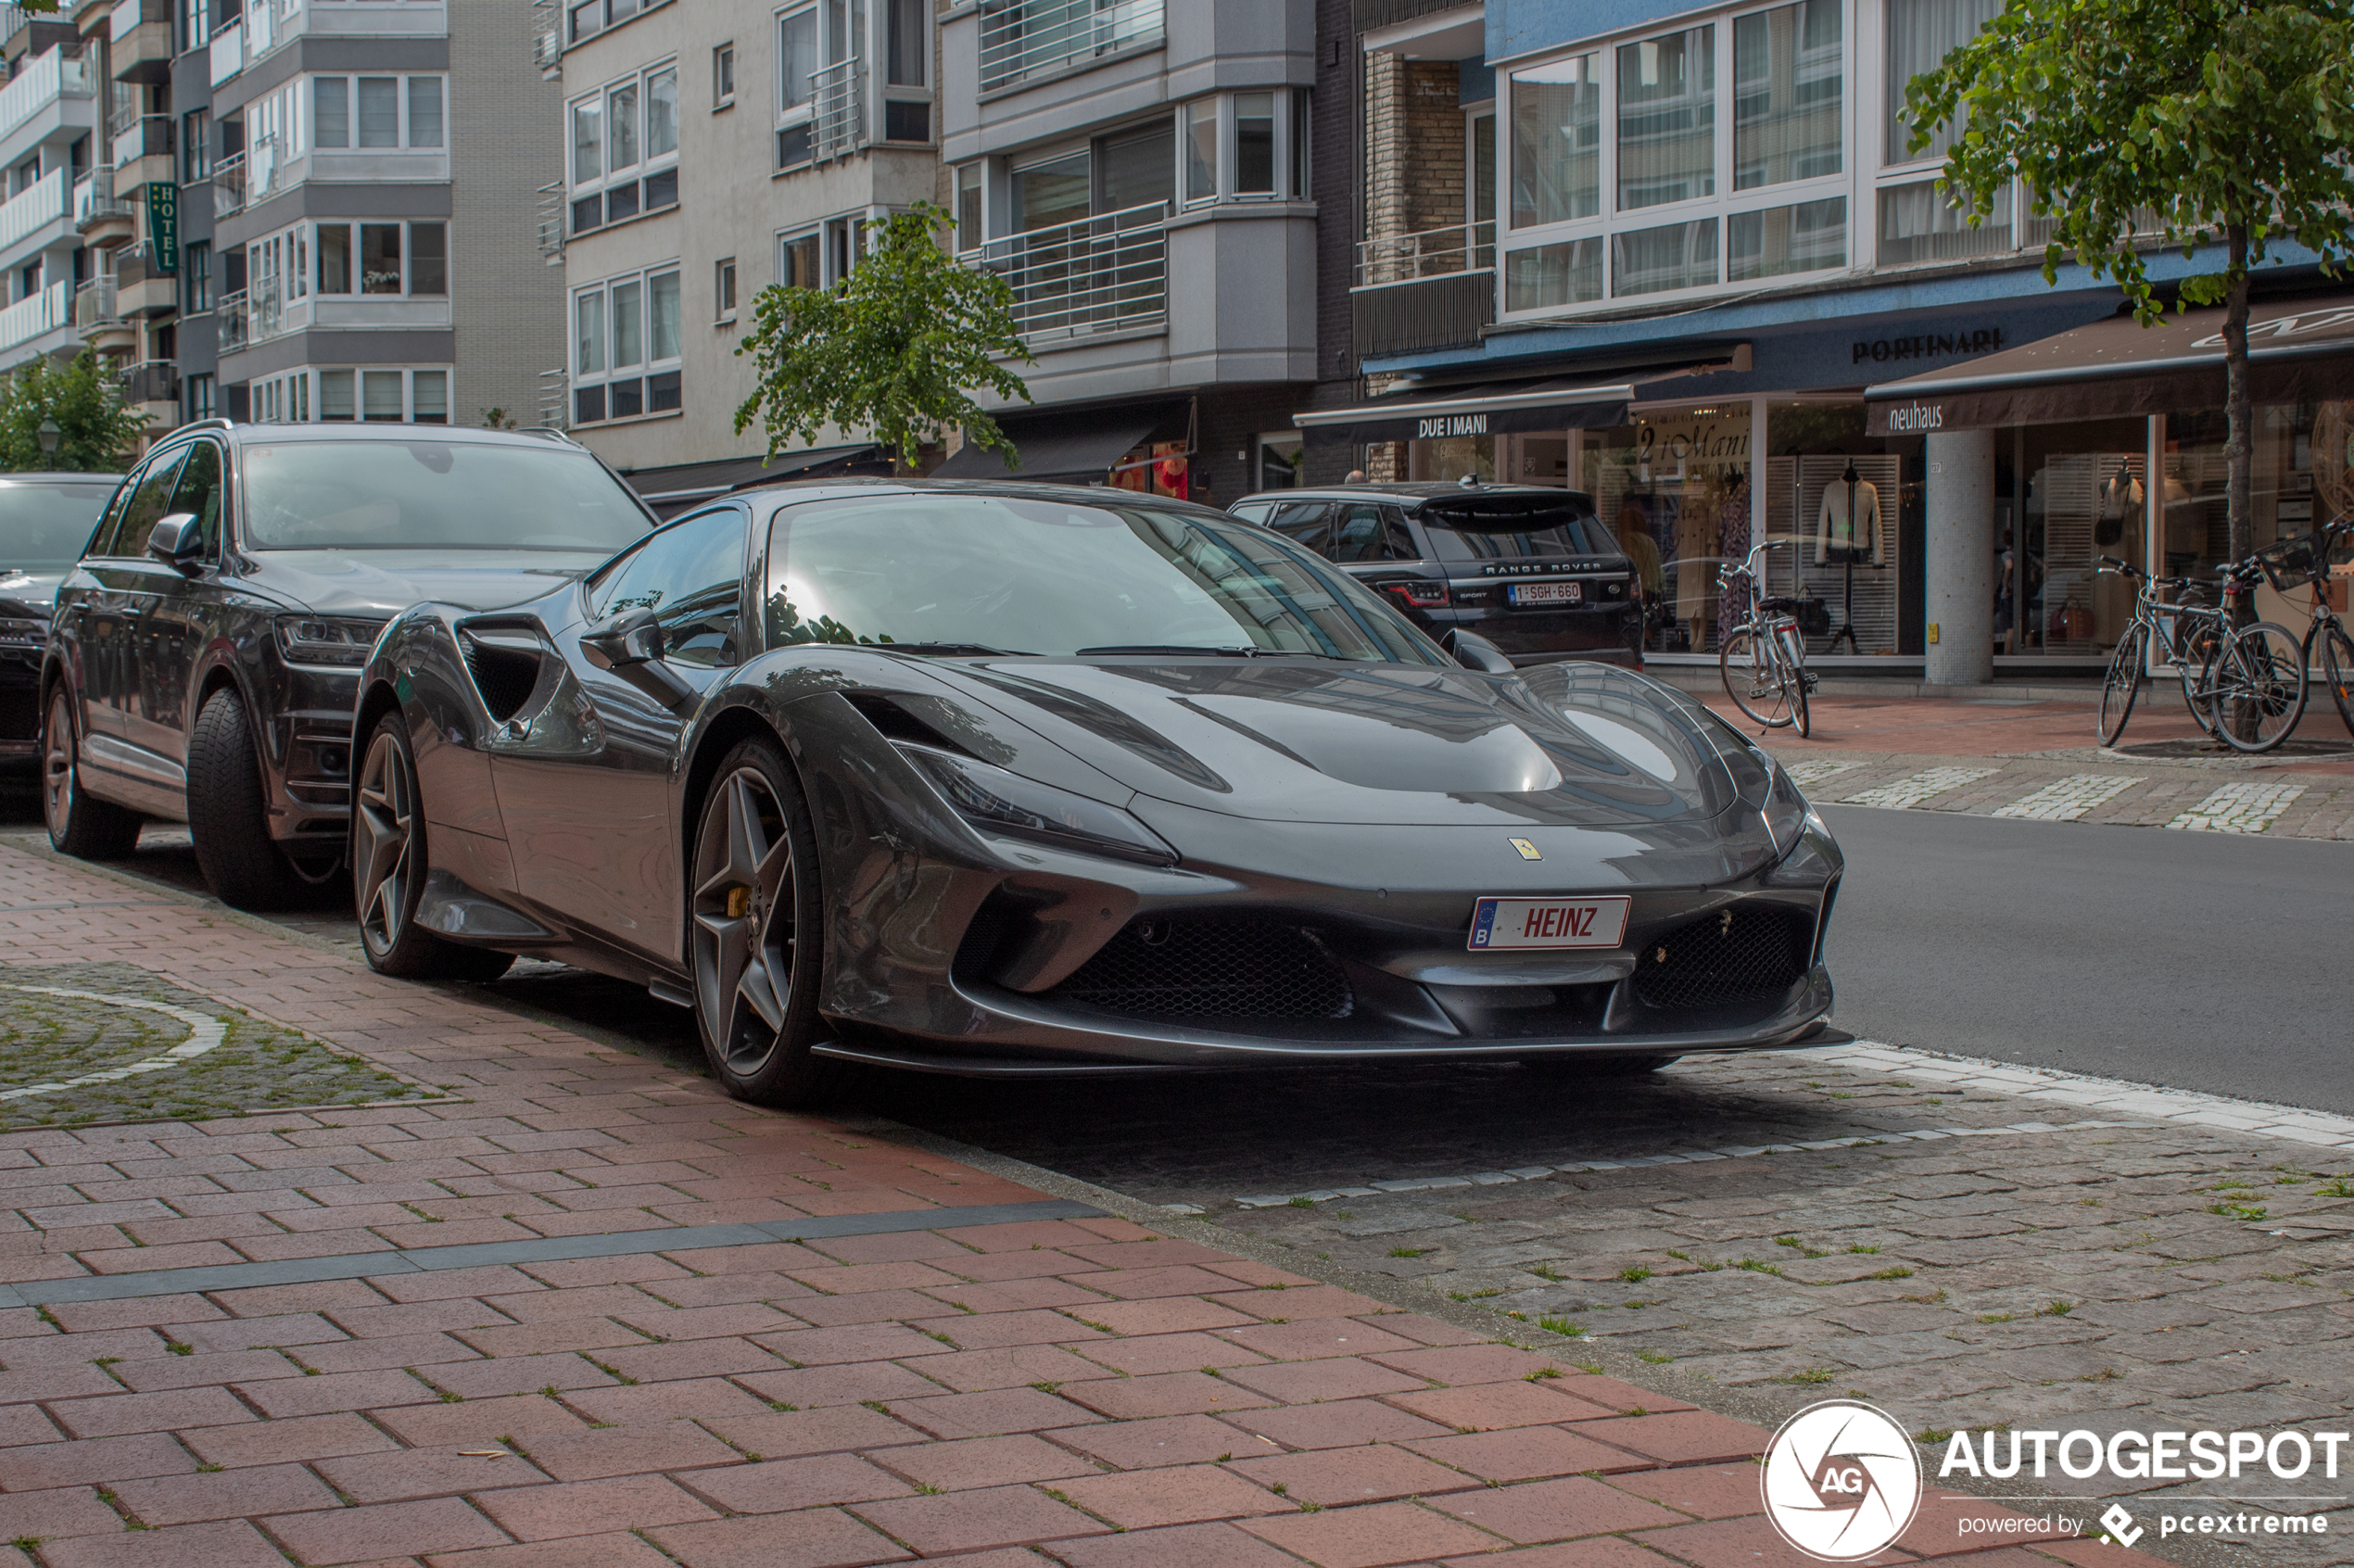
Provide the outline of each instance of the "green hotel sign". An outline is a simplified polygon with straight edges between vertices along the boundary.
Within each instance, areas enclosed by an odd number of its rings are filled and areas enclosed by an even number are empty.
[[[154,271],[166,274],[176,273],[180,265],[180,249],[178,233],[178,187],[172,183],[158,182],[146,185],[149,237],[152,247]]]

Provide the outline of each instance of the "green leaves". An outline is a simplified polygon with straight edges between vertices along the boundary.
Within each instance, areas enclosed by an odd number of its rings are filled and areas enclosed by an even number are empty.
[[[1015,460],[1013,445],[970,394],[984,389],[1006,400],[1031,400],[1024,383],[1007,365],[1036,363],[1016,328],[1013,293],[1004,279],[985,270],[960,266],[940,241],[952,218],[943,209],[927,203],[867,225],[867,256],[847,277],[827,289],[767,287],[753,301],[754,326],[735,352],[755,360],[758,386],[735,412],[736,431],[761,423],[772,455],[789,441],[814,443],[828,430],[864,431],[911,467],[925,441],[961,427],[969,441]]]
[[[117,472],[128,466],[147,423],[145,414],[124,406],[115,381],[101,369],[95,353],[87,348],[64,367],[43,356],[0,382],[0,471]],[[39,428],[52,419],[60,431],[55,453],[43,451]]]

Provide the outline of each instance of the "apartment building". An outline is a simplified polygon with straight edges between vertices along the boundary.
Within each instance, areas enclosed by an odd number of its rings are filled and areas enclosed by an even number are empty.
[[[766,438],[757,427],[737,436],[732,414],[753,387],[752,362],[734,352],[751,324],[753,297],[767,285],[829,286],[858,263],[868,221],[937,195],[937,53],[933,0],[584,0],[540,10],[550,30],[541,47],[562,74],[563,178],[541,192],[544,248],[562,262],[567,336],[563,413],[572,431],[667,512],[755,475],[867,471],[881,465],[873,446],[855,431],[763,464]]]
[[[1023,476],[1109,484],[1221,503],[1265,484],[1297,479],[1301,441],[1290,417],[1312,394],[1317,367],[1316,5],[1306,0],[986,0],[942,14],[944,183],[964,259],[1006,276],[1038,366],[1025,373],[1036,406],[1008,409],[1000,422],[1020,449]],[[1008,472],[995,456],[967,449],[948,458],[943,475],[995,477]]]
[[[1710,661],[1735,603],[1716,588],[1716,566],[1768,541],[1769,590],[1821,603],[1817,664],[1982,681],[1999,665],[2089,672],[2101,667],[2131,614],[2130,592],[2095,571],[2099,555],[2127,553],[2155,571],[2211,570],[2225,545],[2219,322],[2184,324],[2180,343],[2118,322],[2115,288],[2065,265],[2055,288],[2040,273],[2052,225],[2015,189],[1972,224],[1937,187],[1946,144],[1913,148],[1905,88],[1998,13],[1999,0],[1750,0],[1693,8],[1684,0],[1630,0],[1602,9],[1563,0],[1355,0],[1348,51],[1360,138],[1323,173],[1358,190],[1346,322],[1361,388],[1328,379],[1297,422],[1318,472],[1361,465],[1392,477],[1509,479],[1586,490],[1651,576],[1652,659]],[[2292,249],[2264,273],[2259,329],[2297,362],[2259,386],[2259,540],[2304,531],[2331,495],[2354,498],[2354,302]],[[2215,257],[2156,248],[2147,266],[2162,281],[2215,270]]]

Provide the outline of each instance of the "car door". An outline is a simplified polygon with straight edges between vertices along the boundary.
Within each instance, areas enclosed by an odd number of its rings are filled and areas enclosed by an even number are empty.
[[[226,497],[225,453],[219,442],[199,438],[187,449],[160,516],[189,512],[203,523],[205,549],[184,573],[148,558],[147,586],[141,591],[136,702],[126,712],[126,738],[133,746],[185,775],[187,733],[196,715],[190,709],[196,661],[219,625],[221,611],[220,548],[222,510]]]
[[[564,922],[676,968],[682,961],[683,876],[679,828],[673,819],[680,738],[704,692],[746,654],[742,601],[748,518],[743,507],[732,504],[690,515],[656,532],[586,584],[583,622],[550,630],[567,666],[579,730],[594,741],[587,750],[555,758],[500,750],[492,756],[492,774],[520,891]],[[594,624],[639,608],[653,608],[664,629],[665,654],[656,668],[605,669],[588,656],[581,640]]]
[[[148,536],[166,510],[185,448],[175,448],[153,458],[129,480],[120,515],[103,531],[105,553],[83,563],[94,583],[82,606],[76,633],[82,651],[84,756],[100,776],[99,793],[118,796],[137,807],[176,816],[184,802],[184,776],[179,765],[141,744],[145,726],[133,724],[142,708],[140,642],[144,617],[165,577],[178,574],[145,553]]]

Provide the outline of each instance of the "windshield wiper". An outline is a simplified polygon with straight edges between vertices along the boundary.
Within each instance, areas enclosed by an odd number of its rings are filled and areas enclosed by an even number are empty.
[[[948,656],[986,656],[1007,657],[1035,656],[1018,651],[1009,651],[975,643],[956,642],[891,642],[880,646],[884,651]]]
[[[1158,644],[1138,644],[1134,645],[1108,645],[1082,648],[1076,651],[1074,656],[1082,657],[1099,655],[1157,655],[1251,658],[1268,656],[1276,651],[1253,646],[1221,646]]]

